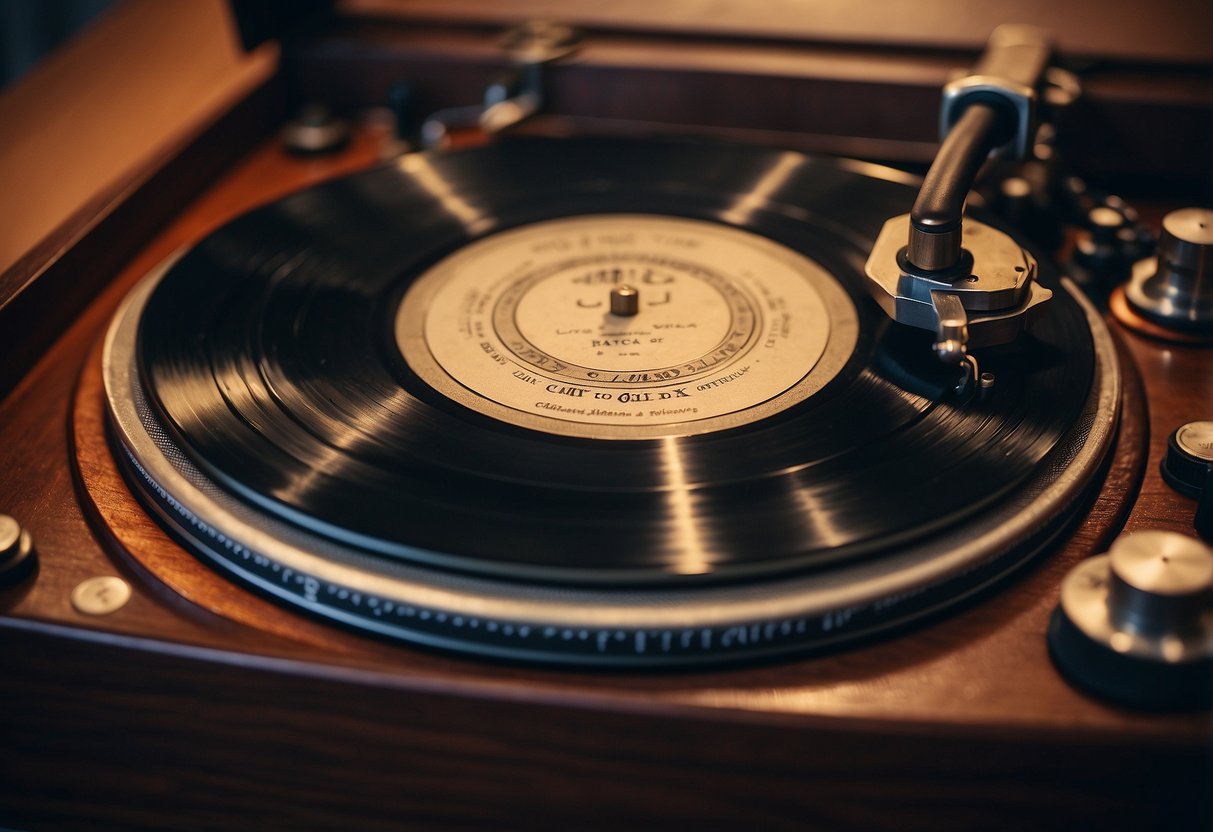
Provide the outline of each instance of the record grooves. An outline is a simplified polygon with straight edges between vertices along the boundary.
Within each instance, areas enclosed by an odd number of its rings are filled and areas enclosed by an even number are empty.
[[[881,169],[762,150],[674,143],[520,141],[444,156],[420,156],[298,194],[232,222],[147,282],[116,322],[107,343],[106,382],[112,418],[139,493],[195,548],[223,567],[291,602],[359,627],[457,649],[543,660],[624,662],[694,661],[796,649],[890,626],[974,592],[1039,549],[1060,526],[1103,457],[1114,422],[1117,379],[1102,324],[1066,290],[1016,351],[981,357],[998,382],[983,395],[952,392],[956,375],[929,354],[929,336],[890,325],[861,289],[862,262],[883,220],[908,206],[914,190]],[[611,318],[598,331],[586,312],[622,273],[650,281],[653,307],[632,324]],[[655,304],[690,297],[706,311],[678,319]],[[708,254],[723,245],[752,267],[720,267]],[[588,248],[575,258],[541,253],[580,241]],[[569,400],[597,394],[612,406],[591,409]],[[516,261],[500,255],[512,245],[531,252]],[[779,362],[811,354],[794,373]],[[498,363],[515,379],[497,382]],[[1060,288],[1046,266],[1041,282]]]

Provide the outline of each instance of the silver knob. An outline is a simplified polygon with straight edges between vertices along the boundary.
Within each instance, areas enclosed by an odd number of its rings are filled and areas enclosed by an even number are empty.
[[[1149,531],[1123,536],[1114,543],[1108,554],[1088,559],[1073,569],[1062,582],[1060,602],[1051,620],[1048,637],[1051,655],[1062,672],[1079,686],[1124,704],[1151,709],[1206,707],[1213,705],[1213,551],[1194,538],[1167,531]]]
[[[11,516],[0,514],[0,586],[15,582],[28,574],[35,562],[36,558],[30,534]]]
[[[1168,484],[1181,493],[1198,499],[1193,524],[1198,535],[1207,541],[1213,541],[1213,421],[1203,420],[1183,424],[1172,433],[1168,440],[1168,449],[1160,467],[1162,475]]]
[[[1186,634],[1200,629],[1202,615],[1208,610],[1213,599],[1213,558],[1208,549],[1195,539],[1179,534],[1160,531],[1147,531],[1125,536],[1117,540],[1109,551],[1110,579],[1108,609],[1114,624],[1124,630],[1162,638],[1170,634]]]
[[[1167,327],[1199,333],[1213,332],[1213,211],[1200,208],[1186,208],[1169,213],[1164,219],[1158,247],[1158,256],[1140,261],[1133,267],[1132,275],[1125,289],[1126,297],[1133,309],[1146,318]]]

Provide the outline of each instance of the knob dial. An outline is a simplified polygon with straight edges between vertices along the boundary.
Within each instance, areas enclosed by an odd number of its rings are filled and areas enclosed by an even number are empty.
[[[1124,704],[1154,710],[1213,706],[1213,551],[1194,538],[1172,532],[1148,531],[1120,537],[1106,554],[1077,565],[1063,581],[1060,601],[1049,626],[1049,648],[1055,662],[1066,676],[1086,690]]]
[[[29,532],[23,529],[17,520],[7,515],[0,514],[0,586],[15,582],[27,574],[35,562],[35,554]]]
[[[1196,421],[1182,425],[1171,434],[1168,441],[1168,451],[1161,465],[1161,472],[1165,480],[1180,493],[1197,498],[1198,502],[1194,520],[1194,528],[1201,537],[1207,540],[1213,539],[1213,421]]]
[[[1125,289],[1126,297],[1131,307],[1142,316],[1170,328],[1201,333],[1213,332],[1213,211],[1199,208],[1186,208],[1168,214],[1164,219],[1158,246],[1158,256],[1140,261],[1133,267],[1132,275]]]

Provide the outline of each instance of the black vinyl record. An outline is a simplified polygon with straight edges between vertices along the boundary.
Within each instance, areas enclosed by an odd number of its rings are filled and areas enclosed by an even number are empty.
[[[980,356],[997,383],[982,394],[954,394],[957,371],[936,361],[930,350],[931,334],[891,324],[863,289],[863,263],[884,220],[908,210],[916,188],[884,169],[761,149],[672,142],[516,140],[380,168],[304,191],[236,219],[184,255],[155,288],[139,325],[137,367],[152,408],[182,451],[218,485],[263,510],[346,545],[430,568],[559,584],[659,585],[674,580],[731,581],[814,569],[871,557],[974,516],[1026,479],[1072,427],[1090,389],[1094,361],[1085,317],[1042,258],[1040,282],[1056,291],[1048,312],[1016,346]],[[637,214],[693,220],[750,231],[819,265],[851,300],[859,320],[857,339],[833,378],[802,401],[740,426],[646,438],[588,438],[523,427],[460,403],[425,381],[402,353],[393,332],[402,299],[433,265],[481,239],[556,218]]]

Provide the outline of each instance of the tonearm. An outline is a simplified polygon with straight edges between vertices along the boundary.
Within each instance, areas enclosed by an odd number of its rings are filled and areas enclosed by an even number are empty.
[[[1003,231],[964,216],[965,199],[991,152],[1023,159],[1030,153],[1034,136],[1037,91],[1051,57],[1051,45],[1040,29],[1012,24],[996,29],[974,73],[945,85],[941,115],[942,144],[925,177],[911,212],[888,220],[877,239],[866,265],[869,291],[889,316],[900,323],[935,331],[934,351],[945,363],[968,364],[976,375],[976,365],[968,350],[1011,342],[1030,324],[1053,293],[1036,283],[1037,267],[1034,257]]]

